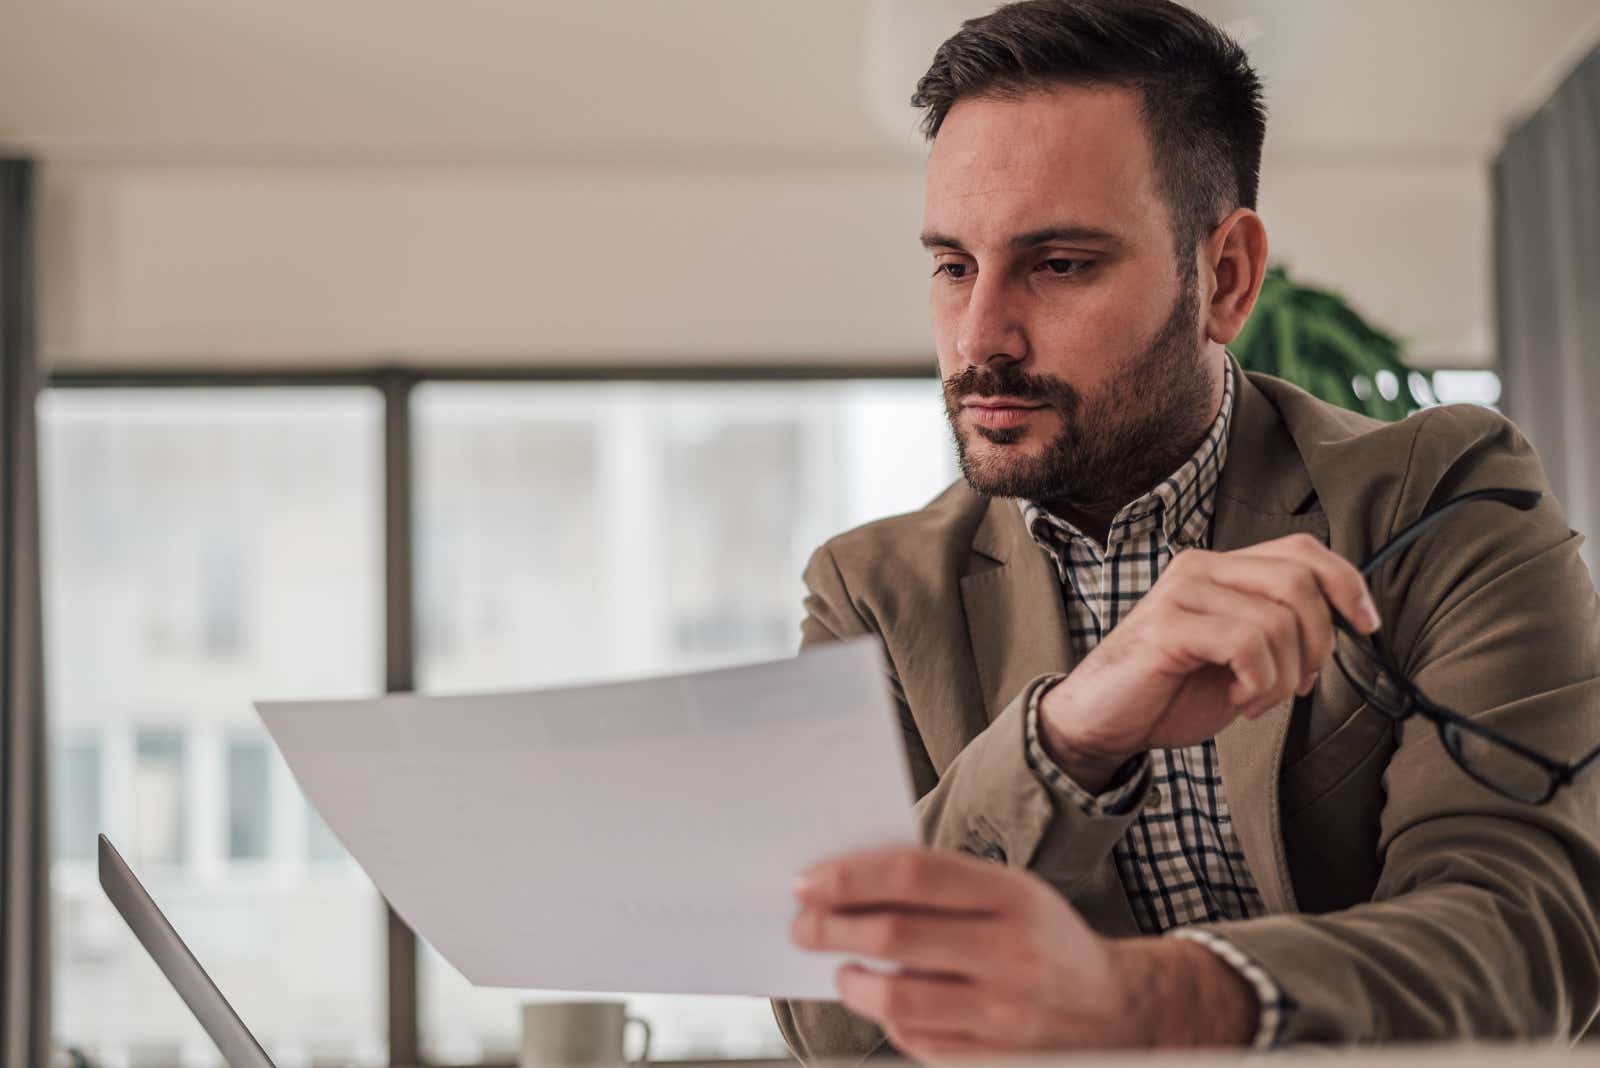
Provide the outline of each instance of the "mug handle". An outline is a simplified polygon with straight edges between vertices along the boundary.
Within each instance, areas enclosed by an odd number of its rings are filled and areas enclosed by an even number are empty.
[[[630,1024],[638,1024],[643,1030],[643,1042],[640,1054],[637,1059],[626,1063],[633,1064],[640,1064],[648,1061],[649,1057],[652,1035],[651,1025],[647,1020],[641,1017],[629,1015],[625,1017],[624,1029]]]

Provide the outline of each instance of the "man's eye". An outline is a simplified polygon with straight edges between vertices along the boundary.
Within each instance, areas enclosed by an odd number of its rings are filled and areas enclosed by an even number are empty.
[[[1056,258],[1043,261],[1043,266],[1052,274],[1058,276],[1067,276],[1081,274],[1091,266],[1093,261]]]
[[[949,262],[937,265],[935,273],[942,274],[952,279],[958,279],[964,277],[967,265],[959,262]]]

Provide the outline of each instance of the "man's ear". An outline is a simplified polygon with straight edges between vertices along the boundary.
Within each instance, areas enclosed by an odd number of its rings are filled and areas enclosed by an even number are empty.
[[[1200,248],[1202,278],[1210,279],[1210,299],[1203,312],[1208,340],[1225,345],[1231,342],[1242,328],[1255,304],[1265,274],[1268,249],[1267,235],[1263,221],[1253,210],[1240,206],[1217,224]]]

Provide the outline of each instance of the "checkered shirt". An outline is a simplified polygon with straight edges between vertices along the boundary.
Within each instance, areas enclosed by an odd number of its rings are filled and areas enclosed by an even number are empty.
[[[1026,747],[1029,766],[1056,795],[1090,814],[1126,813],[1153,777],[1155,790],[1125,836],[1114,846],[1113,857],[1137,924],[1145,934],[1171,933],[1201,942],[1243,975],[1257,993],[1262,1012],[1254,1044],[1259,1050],[1276,1046],[1290,1003],[1272,978],[1233,944],[1209,932],[1181,930],[1187,924],[1260,916],[1265,911],[1233,829],[1213,740],[1181,749],[1151,751],[1123,768],[1104,793],[1091,796],[1048,757],[1039,740],[1037,718],[1041,686],[1026,714]],[[1081,661],[1151,587],[1176,550],[1209,546],[1216,485],[1225,460],[1234,396],[1233,372],[1230,366],[1219,414],[1196,452],[1172,476],[1121,509],[1113,519],[1106,547],[1033,501],[1019,501],[1029,532],[1056,564],[1066,605],[1070,639],[1076,659]]]

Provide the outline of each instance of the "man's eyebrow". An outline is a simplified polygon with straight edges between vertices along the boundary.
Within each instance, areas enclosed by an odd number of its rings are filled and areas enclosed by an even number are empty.
[[[1124,243],[1118,235],[1102,228],[1084,225],[1059,225],[1039,229],[1014,236],[1009,243],[1013,249],[1024,249],[1041,245],[1059,243],[1066,244],[1085,243],[1120,248]]]
[[[1105,246],[1111,248],[1121,248],[1124,243],[1118,235],[1102,228],[1084,225],[1056,225],[1027,232],[1012,237],[1008,243],[1013,249],[1018,250],[1054,243],[1084,243]],[[923,247],[930,250],[942,249],[963,253],[967,251],[957,238],[933,231],[925,231],[919,237]]]
[[[927,250],[940,249],[946,249],[958,252],[966,251],[959,241],[953,237],[931,231],[924,231],[920,236],[920,243]]]

